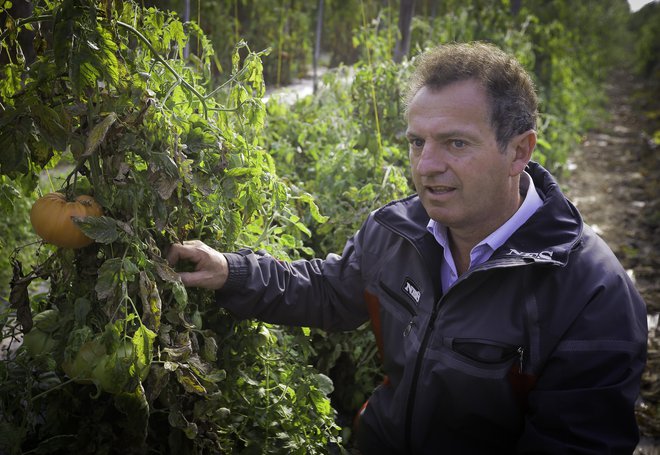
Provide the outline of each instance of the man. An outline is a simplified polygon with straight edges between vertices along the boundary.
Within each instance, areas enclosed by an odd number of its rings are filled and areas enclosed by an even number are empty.
[[[254,317],[270,322],[345,330],[355,328],[371,317],[376,328],[388,380],[375,390],[359,420],[358,445],[363,453],[457,454],[534,453],[632,453],[639,438],[634,412],[646,351],[646,316],[644,303],[610,249],[584,222],[547,171],[530,160],[536,141],[537,100],[532,81],[517,61],[492,45],[476,43],[443,45],[419,57],[406,99],[411,172],[417,194],[374,211],[338,257],[286,263],[250,251],[222,254],[197,241],[172,246],[167,258],[173,265],[180,259],[196,262],[196,272],[180,273],[184,285],[218,289],[218,302],[239,317]]]

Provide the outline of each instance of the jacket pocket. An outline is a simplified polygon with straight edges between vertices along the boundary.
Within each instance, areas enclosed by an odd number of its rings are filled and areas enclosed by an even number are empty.
[[[518,369],[522,371],[523,364],[524,346],[513,345],[491,340],[476,338],[463,338],[445,337],[442,344],[454,353],[470,362],[478,365],[493,366],[509,364],[512,359],[516,359],[518,365]]]
[[[413,317],[417,316],[417,312],[414,306],[405,298],[400,294],[392,289],[386,284],[381,280],[379,284],[383,291],[396,302],[404,309]]]
[[[402,309],[409,315],[409,320],[403,330],[404,338],[408,336],[415,325],[415,320],[417,316],[417,311],[413,304],[400,294],[389,287],[381,280],[379,284],[381,288],[390,299],[396,304],[398,308]]]

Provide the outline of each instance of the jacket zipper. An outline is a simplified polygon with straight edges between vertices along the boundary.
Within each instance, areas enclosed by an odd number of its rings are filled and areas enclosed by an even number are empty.
[[[411,435],[412,417],[414,407],[414,403],[416,395],[416,386],[418,381],[423,359],[423,354],[429,341],[432,332],[434,328],[434,322],[439,308],[440,300],[434,304],[418,353],[410,385],[404,423],[404,443],[410,453],[412,453],[412,439]],[[421,259],[425,257],[424,256],[414,241],[407,236],[399,233],[404,239],[406,239],[415,250]],[[408,326],[404,331],[404,336],[407,336],[414,323],[414,317]],[[386,286],[382,286],[385,291],[390,294],[391,290]],[[412,307],[406,302],[406,307],[410,310]],[[401,302],[401,300],[397,298],[397,301]],[[416,315],[414,311],[410,313]]]
[[[416,396],[416,388],[420,373],[423,361],[423,354],[425,351],[430,338],[430,336],[434,329],[435,323],[434,323],[439,307],[438,302],[434,306],[418,352],[412,378],[408,397],[408,401],[406,411],[404,431],[405,445],[407,448],[409,453],[413,453],[411,429],[412,423],[412,418],[414,407],[414,403]]]

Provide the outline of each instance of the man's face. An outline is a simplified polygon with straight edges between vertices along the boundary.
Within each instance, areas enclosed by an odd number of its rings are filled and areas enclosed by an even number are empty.
[[[505,154],[497,146],[495,131],[490,124],[488,102],[485,90],[475,81],[467,80],[453,83],[441,89],[436,90],[424,87],[416,94],[409,105],[407,134],[413,181],[422,203],[431,218],[447,226],[451,232],[484,238],[507,220],[518,208],[519,198],[517,177],[524,166],[516,162],[515,147],[508,146]]]

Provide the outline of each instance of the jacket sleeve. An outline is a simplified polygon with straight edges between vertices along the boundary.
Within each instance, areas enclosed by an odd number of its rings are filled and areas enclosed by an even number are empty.
[[[342,255],[330,254],[325,259],[301,260],[290,262],[280,261],[269,255],[248,250],[225,254],[229,264],[229,278],[224,287],[215,293],[218,303],[239,318],[254,318],[267,322],[287,325],[316,327],[328,330],[352,330],[368,320],[368,314],[363,298],[364,287],[360,262],[360,245],[361,233],[348,240]]]
[[[579,454],[632,454],[638,442],[639,434],[634,411],[646,358],[647,334],[645,304],[625,272],[608,249],[606,253],[591,254],[597,259],[588,264],[577,262],[581,270],[572,267],[562,275],[573,274],[577,279],[558,281],[565,289],[556,293],[553,306],[540,316],[540,320],[556,321],[575,309],[575,316],[565,320],[565,325],[546,322],[545,332],[552,345],[547,347],[547,360],[538,374],[538,380],[528,397],[528,408],[523,435],[519,442],[518,453]]]

